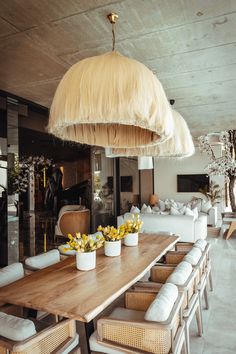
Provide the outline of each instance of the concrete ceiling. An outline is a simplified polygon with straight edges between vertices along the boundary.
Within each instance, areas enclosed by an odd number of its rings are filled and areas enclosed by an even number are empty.
[[[193,135],[197,136],[203,133],[236,128],[236,101],[235,97],[236,83],[236,0],[121,0],[117,1],[95,0],[0,0],[0,88],[50,108],[50,106],[56,87],[62,76],[71,65],[84,58],[110,51],[111,47],[111,28],[106,19],[107,12],[116,11],[120,16],[116,30],[117,43],[116,49],[123,54],[141,61],[156,73],[163,85],[168,97],[176,99],[175,108],[181,113],[188,123]]]

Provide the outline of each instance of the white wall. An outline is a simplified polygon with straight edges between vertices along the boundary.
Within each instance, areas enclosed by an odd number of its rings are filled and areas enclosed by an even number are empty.
[[[206,173],[204,169],[208,165],[209,161],[209,157],[205,153],[201,153],[197,147],[196,152],[193,156],[181,160],[169,159],[162,159],[154,158],[154,186],[155,194],[157,194],[160,199],[164,200],[167,198],[173,199],[182,202],[186,202],[190,200],[194,196],[203,197],[202,193],[183,193],[177,192],[177,174],[202,174]],[[214,176],[213,180],[221,186],[224,194],[224,177],[220,176]],[[215,155],[220,157],[221,153],[221,146],[217,144],[214,148]],[[223,207],[219,205],[219,213]]]

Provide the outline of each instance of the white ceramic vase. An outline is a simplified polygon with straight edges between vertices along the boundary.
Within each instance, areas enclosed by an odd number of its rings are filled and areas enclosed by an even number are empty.
[[[76,255],[76,266],[78,270],[87,271],[94,269],[96,266],[96,251],[92,251],[94,252],[77,252]]]
[[[127,246],[137,246],[138,244],[138,232],[134,233],[131,233],[127,234],[124,238],[124,245]]]
[[[117,240],[119,241],[105,241],[104,244],[104,252],[106,256],[114,257],[115,256],[119,256],[121,253],[121,240]]]

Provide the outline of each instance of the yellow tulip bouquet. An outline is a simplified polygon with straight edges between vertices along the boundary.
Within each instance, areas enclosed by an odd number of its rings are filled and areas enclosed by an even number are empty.
[[[122,225],[125,231],[125,234],[135,233],[140,232],[142,225],[143,225],[143,221],[140,220],[140,218],[139,214],[136,214],[136,218],[133,213],[132,218],[133,219],[126,220],[124,224]]]
[[[99,235],[95,238],[90,235],[84,234],[76,233],[75,237],[70,234],[68,234],[69,241],[66,243],[70,246],[64,250],[68,250],[68,249],[83,253],[92,252],[102,247],[104,243],[104,237],[100,236]]]
[[[100,225],[97,230],[98,231],[102,232],[103,236],[106,242],[107,241],[117,241],[123,239],[126,233],[125,230],[124,225],[120,225],[122,226],[118,228],[116,228],[113,226],[109,226],[103,227]]]

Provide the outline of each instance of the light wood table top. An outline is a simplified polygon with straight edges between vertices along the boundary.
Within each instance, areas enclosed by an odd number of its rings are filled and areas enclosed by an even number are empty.
[[[75,257],[71,256],[61,262],[41,270],[35,272],[11,284],[0,289],[0,301],[25,307],[43,311],[53,314],[75,319],[84,322],[88,322],[93,319],[132,285],[137,281],[179,240],[179,237],[162,235],[148,234],[140,234],[139,239],[139,245],[136,247],[128,247],[122,246],[122,251],[121,256],[115,257],[107,257],[103,255],[103,249],[97,250],[97,264],[95,269],[88,272],[78,271],[75,265]]]

